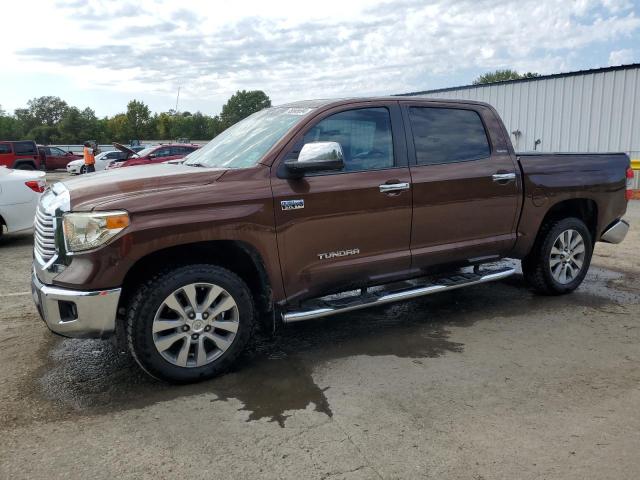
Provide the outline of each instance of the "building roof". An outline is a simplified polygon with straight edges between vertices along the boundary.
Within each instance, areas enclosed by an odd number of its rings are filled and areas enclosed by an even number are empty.
[[[453,91],[474,88],[480,88],[495,85],[503,85],[517,83],[537,81],[558,78],[583,75],[592,74],[603,73],[607,72],[640,68],[640,63],[636,63],[632,64],[615,66],[593,69],[581,70],[570,72],[547,75],[543,75],[536,77],[525,78],[519,79],[473,85],[474,84],[469,85],[459,86],[414,92],[398,94],[398,96],[405,96],[429,94],[436,93]]]

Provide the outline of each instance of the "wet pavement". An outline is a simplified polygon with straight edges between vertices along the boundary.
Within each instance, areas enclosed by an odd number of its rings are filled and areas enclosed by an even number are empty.
[[[481,285],[416,300],[288,327],[274,335],[260,334],[229,375],[195,385],[173,387],[145,376],[128,355],[109,341],[65,339],[51,335],[38,318],[28,295],[31,235],[14,235],[0,240],[0,430],[0,478],[172,478],[180,475],[189,478],[634,478],[640,477],[640,412],[640,263],[624,253],[640,247],[640,237],[634,230],[622,246],[598,245],[592,268],[582,287],[570,296],[540,298],[526,289],[520,274],[494,284]],[[640,202],[634,202],[629,215],[640,225]]]

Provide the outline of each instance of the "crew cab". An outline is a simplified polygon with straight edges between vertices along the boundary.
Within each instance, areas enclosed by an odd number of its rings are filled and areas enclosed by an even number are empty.
[[[46,170],[65,169],[68,163],[78,159],[83,158],[82,155],[75,154],[70,151],[65,151],[59,147],[51,146],[38,145],[38,149],[41,167]]]
[[[502,259],[521,259],[524,278],[535,291],[548,295],[568,294],[579,286],[587,273],[595,241],[621,243],[630,225],[623,219],[629,197],[630,159],[624,154],[516,154],[496,110],[484,103],[413,98],[381,98],[308,101],[265,109],[234,125],[177,165],[163,164],[110,171],[57,183],[43,195],[39,208],[32,286],[37,307],[51,331],[71,337],[106,337],[121,332],[135,360],[152,376],[174,382],[198,381],[225,372],[247,345],[258,322],[277,326],[507,278],[516,270]],[[39,234],[55,237],[55,247],[44,251],[37,246]]]
[[[0,141],[0,165],[11,169],[30,170],[35,170],[40,168],[40,156],[35,142],[30,140],[24,140],[20,141]]]
[[[192,144],[164,144],[148,147],[136,152],[129,147],[114,142],[114,147],[118,150],[124,153],[124,158],[118,159],[106,166],[106,169],[118,168],[132,166],[145,165],[165,162],[172,160],[180,159],[198,149],[200,145]]]

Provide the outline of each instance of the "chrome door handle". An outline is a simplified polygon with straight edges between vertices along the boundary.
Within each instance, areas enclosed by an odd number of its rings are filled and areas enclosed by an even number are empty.
[[[390,193],[407,190],[410,188],[410,184],[406,182],[401,182],[403,183],[383,184],[379,185],[379,191],[382,193]]]
[[[508,183],[516,179],[516,174],[514,173],[497,173],[499,174],[493,174],[491,179],[495,182],[500,183]]]

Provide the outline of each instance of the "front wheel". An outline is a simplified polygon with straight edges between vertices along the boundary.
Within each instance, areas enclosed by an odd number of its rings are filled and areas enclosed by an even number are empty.
[[[531,287],[539,293],[547,295],[556,295],[568,293],[576,289],[582,282],[589,268],[593,250],[593,244],[591,234],[583,221],[572,217],[549,222],[543,225],[532,250],[522,261],[522,267],[524,278]]]
[[[126,331],[129,348],[134,358],[145,371],[154,377],[174,383],[186,383],[204,380],[225,372],[238,357],[251,338],[255,324],[253,300],[246,284],[233,272],[213,265],[200,264],[180,267],[163,272],[140,287],[128,306]]]
[[[88,166],[84,165],[80,168],[79,174],[86,174],[87,172],[87,167]]]

